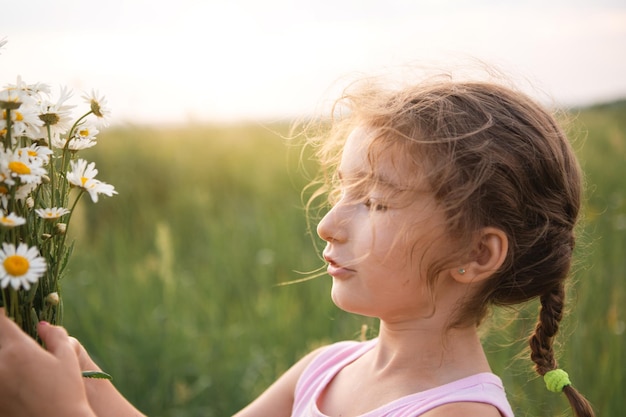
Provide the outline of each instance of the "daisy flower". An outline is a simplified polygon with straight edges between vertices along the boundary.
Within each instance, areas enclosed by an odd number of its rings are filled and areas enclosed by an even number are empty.
[[[24,96],[26,96],[26,100],[32,101],[20,86],[26,85],[21,81],[21,76],[17,76],[17,84],[9,84],[5,85],[3,90],[0,90],[0,101],[7,102],[15,102],[22,103],[24,100]]]
[[[18,109],[21,105],[23,101],[23,97],[27,97],[26,100],[29,100],[28,96],[20,90],[12,88],[8,88],[0,91],[0,108],[4,110],[8,109],[13,110]],[[6,113],[7,112],[3,111],[2,116],[3,119],[6,119]]]
[[[23,104],[30,106],[37,104],[37,99],[32,96],[32,86],[27,85],[22,81],[21,76],[18,76],[15,84],[7,84],[4,89],[0,91],[0,108],[13,110],[19,108]],[[36,87],[38,92],[43,90],[45,88]],[[6,119],[6,114],[3,118]]]
[[[0,171],[6,176],[8,172],[8,178],[4,179],[5,183],[12,185],[15,183],[14,178],[18,178],[22,184],[40,184],[42,176],[47,174],[46,170],[43,166],[43,160],[39,158],[31,158],[27,152],[21,152],[17,149],[15,152],[7,151],[0,153]]]
[[[49,127],[51,135],[65,134],[72,125],[72,109],[76,106],[63,104],[73,95],[66,87],[62,87],[60,92],[60,96],[56,103],[53,103],[47,100],[43,100],[39,105],[40,111],[39,117],[42,121],[44,127]]]
[[[38,82],[33,84],[25,84],[19,75],[17,78],[16,84],[8,84],[6,88],[20,91],[24,95],[28,97],[27,102],[30,103],[35,103],[40,102],[43,96],[49,96],[51,93],[51,87],[47,84]]]
[[[24,243],[20,243],[18,247],[13,244],[4,242],[0,251],[0,287],[6,288],[10,285],[15,291],[22,287],[26,290],[29,290],[32,284],[36,283],[46,270],[46,263],[44,258],[40,256],[37,247],[29,247]]]
[[[70,161],[70,166],[71,170],[67,174],[67,180],[73,185],[80,187],[82,187],[87,180],[92,179],[97,175],[98,171],[95,167],[95,162],[89,163],[85,160],[80,158],[79,159]]]
[[[35,209],[36,214],[41,218],[48,220],[54,220],[59,218],[71,212],[68,209],[59,207],[52,207],[54,208]]]
[[[110,110],[106,107],[107,103],[104,96],[100,96],[96,90],[92,90],[90,95],[84,94],[83,98],[90,106],[91,111],[100,121],[101,125],[105,126],[109,125],[107,119],[110,115]]]
[[[26,223],[26,219],[17,215],[13,213],[11,213],[7,215],[0,215],[0,226],[8,228],[11,228],[16,227],[22,225]]]
[[[17,108],[12,110],[10,109],[3,109],[0,120],[0,130],[6,130],[8,125],[9,110],[10,113],[12,132],[15,136],[23,136],[36,137],[38,134],[43,123],[39,118],[38,112],[35,107],[23,103]],[[18,96],[8,96],[8,101],[4,101],[0,97],[0,104],[10,102]]]
[[[78,126],[73,136],[74,139],[79,139],[95,141],[96,140],[96,136],[100,131],[93,125],[86,123]]]
[[[84,159],[79,159],[75,161],[70,161],[71,171],[67,173],[66,177],[69,183],[75,186],[83,189],[88,192],[91,198],[94,203],[98,201],[98,195],[103,194],[110,196],[118,193],[114,190],[114,186],[100,181],[95,178],[98,172],[94,162],[88,164]]]
[[[68,140],[59,136],[54,136],[52,139],[52,147],[59,149],[64,149],[67,144],[67,148],[71,151],[79,151],[85,149],[90,148],[96,145],[98,143],[94,140],[81,138],[76,136],[70,139],[69,143],[68,145]]]
[[[12,186],[4,182],[0,182],[0,208],[7,210],[10,200],[17,201],[22,201],[26,200],[31,193],[37,188],[38,184],[25,184],[20,186],[15,190],[15,194],[12,196],[10,191]]]
[[[18,153],[20,156],[24,153],[27,154],[30,159],[40,159],[45,166],[49,162],[50,156],[54,153],[50,148],[46,146],[42,146],[34,144],[32,144],[28,147],[18,149]]]
[[[96,140],[96,136],[100,131],[93,125],[85,123],[87,124],[80,125],[75,131],[73,135],[69,140],[69,145],[68,140],[60,137],[54,137],[52,141],[53,146],[62,150],[67,145],[67,148],[72,151],[77,151],[93,147],[97,144]]]

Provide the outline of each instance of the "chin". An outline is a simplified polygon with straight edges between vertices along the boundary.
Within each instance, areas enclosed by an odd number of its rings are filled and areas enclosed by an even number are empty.
[[[356,314],[369,317],[376,317],[372,313],[367,307],[372,307],[368,302],[368,306],[364,306],[363,304],[365,301],[363,299],[357,300],[345,292],[339,291],[334,284],[331,293],[331,298],[334,304],[340,309],[344,311],[349,313]]]

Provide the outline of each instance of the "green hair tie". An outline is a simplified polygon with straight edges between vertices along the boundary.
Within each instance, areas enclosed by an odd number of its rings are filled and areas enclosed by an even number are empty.
[[[560,369],[555,369],[545,373],[544,378],[545,383],[548,390],[552,392],[562,392],[565,386],[572,385],[568,375],[564,370]]]

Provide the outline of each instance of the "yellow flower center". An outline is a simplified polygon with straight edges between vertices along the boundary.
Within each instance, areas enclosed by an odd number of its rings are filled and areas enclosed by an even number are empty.
[[[27,152],[28,156],[32,157],[36,157],[37,156],[37,152],[33,150],[29,149]]]
[[[18,111],[15,111],[15,120],[19,122],[23,121],[24,118],[22,113]],[[7,111],[5,110],[3,110],[2,115],[2,119],[7,119]]]
[[[21,276],[27,273],[29,269],[29,263],[28,259],[22,256],[18,255],[13,255],[6,257],[3,263],[5,269],[7,273],[13,276]]]
[[[84,187],[89,178],[85,177],[81,177],[81,183]]]
[[[30,168],[27,165],[20,161],[11,161],[8,165],[8,166],[11,171],[21,175],[30,174],[31,172]]]
[[[0,217],[0,222],[1,222],[7,225],[13,225],[16,223],[13,220],[7,217],[2,217],[1,219]]]
[[[6,186],[2,185],[0,185],[0,194],[8,194],[9,190]]]
[[[89,129],[83,129],[79,131],[79,135],[85,137],[89,136]]]

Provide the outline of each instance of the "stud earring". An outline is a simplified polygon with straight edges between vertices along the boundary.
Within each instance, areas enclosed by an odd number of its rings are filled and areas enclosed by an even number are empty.
[[[466,272],[464,268],[459,268],[458,271],[458,273],[462,275]]]

